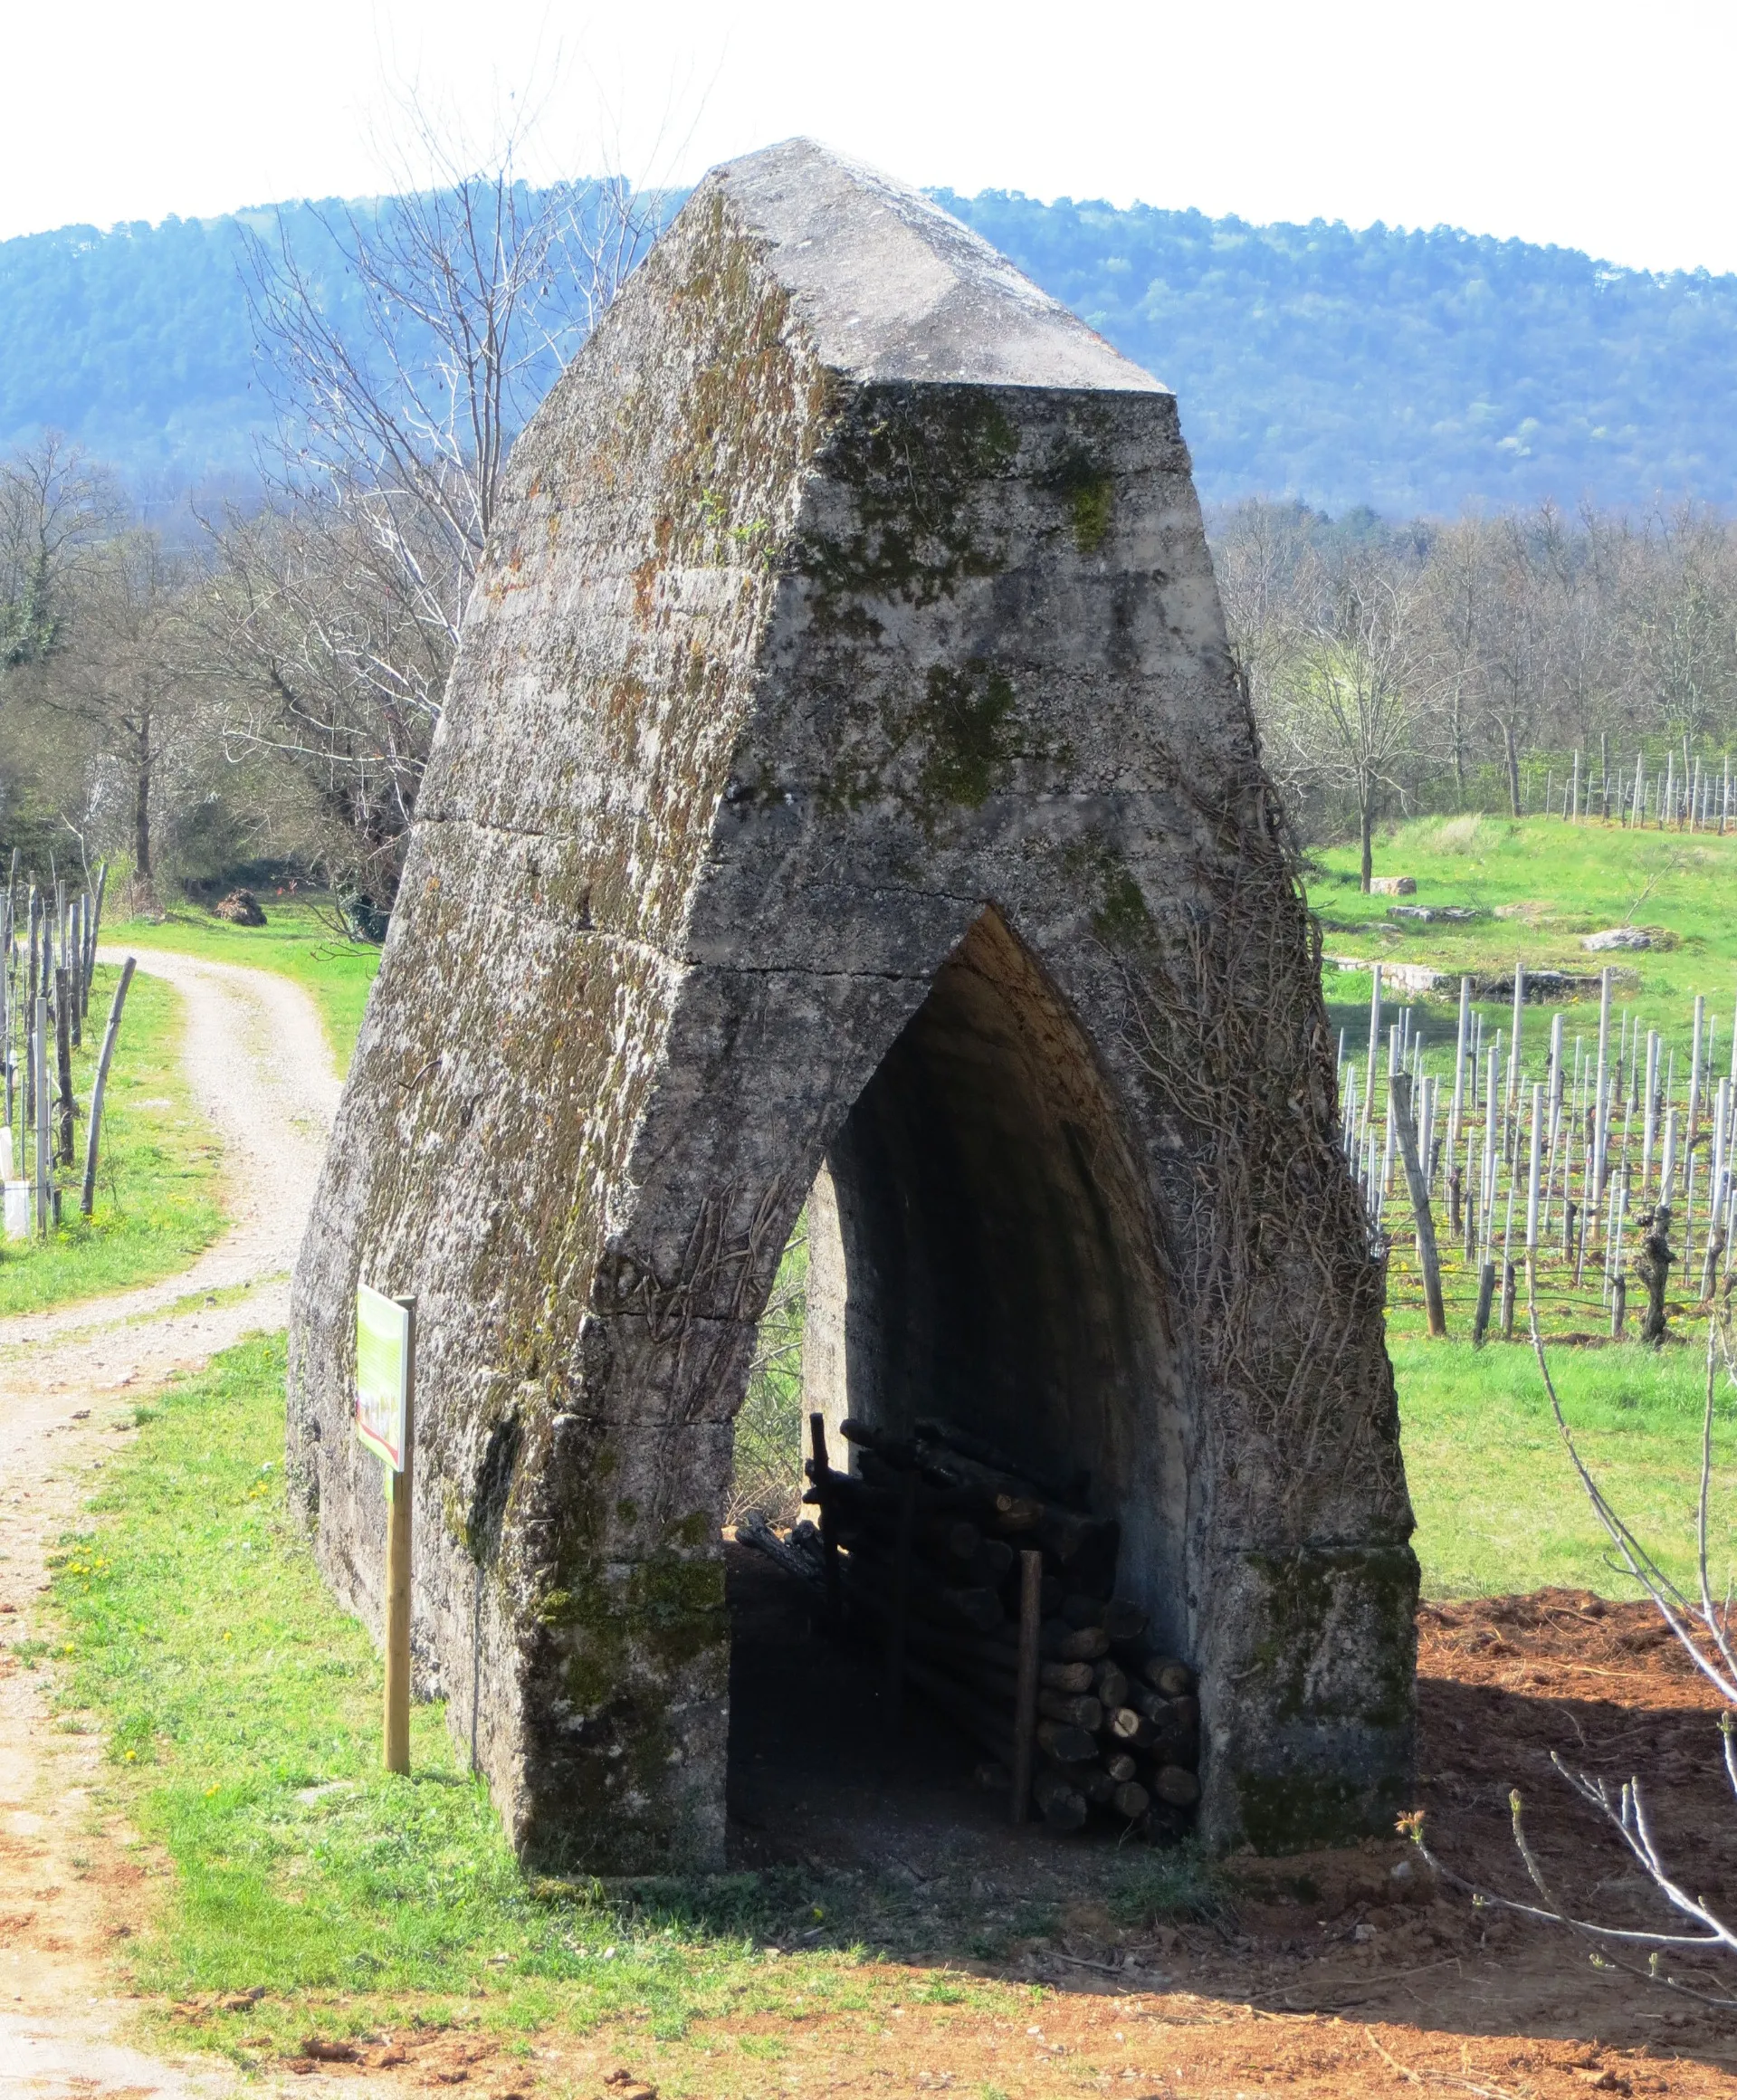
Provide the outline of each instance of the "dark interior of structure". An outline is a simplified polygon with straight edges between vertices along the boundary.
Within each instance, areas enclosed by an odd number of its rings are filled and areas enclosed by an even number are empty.
[[[840,1437],[845,1418],[892,1449],[918,1435],[944,1434],[979,1460],[1014,1471],[1049,1511],[1100,1520],[1067,1581],[1140,1604],[1160,1647],[1181,1649],[1182,1480],[1179,1412],[1152,1231],[1099,1061],[1052,985],[993,912],[986,912],[944,968],[837,1132],[809,1207],[804,1408],[826,1420],[831,1465],[858,1476],[857,1503],[870,1503],[890,1481],[874,1450]],[[988,1742],[941,1708],[925,1671],[942,1664],[940,1589],[998,1589],[1003,1614],[1018,1618],[1017,1535],[988,1539],[969,1568],[922,1558],[932,1520],[911,1561],[913,1650],[900,1697],[891,1692],[888,1625],[872,1610],[846,1605],[842,1630],[826,1631],[824,1599],[760,1554],[732,1546],[731,1816],[745,1857],[763,1853],[780,1813],[859,1818],[867,1797],[901,1799],[910,1818],[1005,1823],[1005,1798],[967,1803]],[[793,1730],[782,1696],[796,1641],[825,1696],[804,1701],[805,1725]],[[867,1534],[847,1557],[851,1575],[868,1582],[885,1539]],[[1047,1576],[1045,1595],[1059,1610],[1065,1582]]]

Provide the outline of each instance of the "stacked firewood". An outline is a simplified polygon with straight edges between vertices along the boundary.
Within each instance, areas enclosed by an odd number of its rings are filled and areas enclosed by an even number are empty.
[[[908,1688],[946,1714],[988,1753],[984,1783],[1007,1785],[1016,1821],[1035,1808],[1052,1828],[1079,1829],[1095,1809],[1159,1840],[1181,1835],[1198,1796],[1198,1713],[1190,1670],[1148,1637],[1146,1611],[1113,1593],[1119,1527],[1082,1509],[1083,1484],[1037,1482],[976,1439],[930,1422],[901,1439],[848,1419],[841,1428],[857,1453],[854,1474],[833,1469],[818,1417],[805,1500],[818,1509],[819,1533],[796,1544],[825,1584],[835,1619],[869,1637],[883,1651],[894,1707]]]

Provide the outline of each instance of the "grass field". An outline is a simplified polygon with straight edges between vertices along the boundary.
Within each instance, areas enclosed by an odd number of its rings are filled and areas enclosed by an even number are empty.
[[[843,2014],[871,2034],[902,2004],[957,2008],[961,2019],[1028,2017],[1035,1992],[949,1969],[907,1881],[791,1871],[626,1885],[527,1880],[514,1864],[486,1793],[455,1753],[438,1704],[413,1709],[412,1778],[378,1770],[379,1667],[369,1637],[334,1604],[285,1513],[281,1483],[283,1345],[276,1336],[247,1342],[135,1411],[140,1433],[111,1458],[81,1529],[54,1556],[54,1602],[62,1629],[52,1650],[20,1645],[20,1660],[60,1671],[64,1726],[100,1728],[108,1763],[98,1809],[119,1809],[174,1868],[148,1928],[119,1952],[129,1981],[178,2037],[259,2066],[295,2052],[309,2034],[337,2039],[408,2025],[485,2034],[511,2057],[544,2031],[633,2030],[669,2098],[758,2093],[759,2038],[804,2019]],[[1518,1354],[1481,1358],[1475,1383],[1452,1352],[1403,1346],[1408,1436],[1431,1590],[1439,1593],[1574,1579],[1615,1592]],[[1667,1532],[1686,1532],[1692,1408],[1675,1362],[1633,1364],[1620,1381],[1589,1358],[1586,1379],[1569,1378],[1569,1404],[1619,1498]],[[1112,1870],[1111,1904],[1143,1917],[1197,1899],[1201,1868],[1140,1860]],[[266,1984],[260,2002],[215,2002]],[[957,1952],[994,1956],[989,1936]]]
[[[83,1045],[73,1053],[73,1092],[81,1112],[75,1124],[75,1167],[61,1170],[68,1188],[62,1227],[43,1241],[6,1242],[0,1247],[0,1315],[43,1309],[155,1281],[180,1270],[217,1236],[224,1221],[217,1199],[219,1150],[215,1135],[191,1104],[180,1059],[181,1003],[172,987],[139,973],[129,988],[107,1089],[93,1217],[87,1221],[78,1216],[78,1190],[83,1173],[91,1089],[102,1029],[119,971],[104,965],[96,971]]]
[[[1417,892],[1402,899],[1363,895],[1358,887],[1355,849],[1336,848],[1313,856],[1308,898],[1322,923],[1327,958],[1424,963],[1457,976],[1526,966],[1596,974],[1605,961],[1622,970],[1613,997],[1683,1052],[1687,1045],[1693,998],[1704,994],[1729,1064],[1737,988],[1737,837],[1563,825],[1559,819],[1471,816],[1425,819],[1391,827],[1379,842],[1377,873],[1414,876]],[[1330,1007],[1355,1049],[1366,1047],[1370,976],[1329,969],[1324,980]],[[1654,949],[1593,955],[1580,946],[1583,935],[1627,924],[1657,930],[1664,939]],[[1451,1051],[1457,989],[1421,1002],[1434,1039]],[[1394,904],[1471,908],[1479,915],[1469,921],[1423,924],[1390,916]],[[1589,999],[1566,1007],[1568,1034],[1597,1035],[1596,988]],[[1527,1007],[1526,1026],[1547,1036],[1553,1007]],[[1506,1007],[1494,1004],[1484,1008],[1492,1026],[1505,1023]]]
[[[380,958],[378,947],[348,941],[332,931],[336,913],[320,901],[268,897],[262,900],[269,920],[265,928],[235,927],[193,905],[175,905],[161,921],[135,920],[104,925],[104,946],[128,950],[163,949],[280,972],[301,983],[313,996],[329,1036],[338,1069],[347,1068]]]
[[[243,1344],[138,1412],[142,1433],[110,1466],[87,1532],[65,1542],[55,1564],[66,1703],[96,1716],[106,1736],[111,1791],[147,1839],[163,1845],[177,1871],[157,1923],[125,1955],[138,1989],[166,2000],[271,1984],[264,2002],[203,2025],[200,2038],[243,2059],[294,2048],[308,2032],[340,2035],[378,2028],[399,1993],[413,1993],[420,2024],[463,2019],[512,2039],[553,2022],[571,2030],[631,2014],[663,2042],[679,2043],[694,2019],[872,2009],[912,1983],[864,1958],[858,1933],[911,1918],[909,1886],[855,1887],[847,1917],[798,1876],[747,1876],[606,1895],[596,1884],[528,1885],[516,1867],[483,1790],[458,1762],[438,1706],[413,1709],[412,1779],[378,1770],[379,1669],[368,1636],[335,1607],[284,1515],[281,1484],[283,1351],[276,1338]],[[968,2004],[994,1995],[1025,2004],[1026,1991],[936,1974],[928,2002]],[[666,2092],[713,2092],[721,2086],[676,2057]]]

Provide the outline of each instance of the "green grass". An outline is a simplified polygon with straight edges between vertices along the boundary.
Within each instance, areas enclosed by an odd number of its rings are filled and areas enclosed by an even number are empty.
[[[244,1342],[142,1410],[139,1437],[110,1465],[87,1531],[62,1542],[54,1570],[66,1701],[98,1716],[108,1744],[110,1797],[174,1865],[171,1890],[153,1926],[127,1952],[137,1988],[160,2000],[267,1987],[267,1999],[234,2017],[213,2013],[201,2038],[241,2056],[243,2034],[292,2048],[306,2032],[361,2032],[413,1995],[420,2019],[465,2019],[510,2033],[555,2023],[578,2030],[632,2013],[648,2014],[654,2034],[676,2038],[695,2018],[864,2009],[896,1972],[867,1962],[808,1876],[740,1875],[624,1887],[529,1882],[515,1865],[484,1789],[456,1755],[438,1704],[413,1709],[412,1778],[394,1778],[378,1769],[380,1675],[369,1637],[331,1601],[284,1511],[281,1485],[283,1344],[277,1337]],[[832,1943],[780,1959],[768,1952],[807,1933]],[[964,2003],[977,1981],[953,1978]]]
[[[1561,1446],[1531,1346],[1490,1344],[1475,1354],[1468,1342],[1408,1340],[1390,1345],[1399,1389],[1406,1467],[1419,1525],[1416,1538],[1427,1596],[1503,1595],[1556,1584],[1631,1599],[1642,1592],[1621,1569]],[[1656,1353],[1634,1344],[1600,1351],[1553,1349],[1551,1366],[1580,1449],[1618,1509],[1673,1576],[1693,1590],[1694,1524],[1704,1387],[1703,1347],[1688,1344]],[[1715,1428],[1711,1532],[1713,1576],[1720,1594],[1737,1566],[1737,1399],[1722,1376]]]
[[[340,1071],[348,1066],[380,958],[379,948],[348,941],[333,931],[337,913],[319,901],[265,896],[261,901],[269,922],[263,929],[234,926],[193,905],[175,905],[161,921],[137,920],[104,924],[103,944],[127,950],[159,949],[277,971],[301,984],[313,997],[330,1038],[335,1062]]]
[[[169,985],[138,973],[129,989],[107,1089],[93,1216],[88,1222],[78,1216],[78,1191],[83,1173],[91,1090],[101,1034],[119,971],[103,966],[95,974],[83,1047],[73,1052],[73,1092],[81,1112],[75,1125],[75,1166],[60,1171],[66,1186],[62,1227],[42,1241],[0,1243],[0,1316],[45,1308],[150,1283],[185,1267],[218,1236],[224,1222],[215,1197],[220,1155],[215,1137],[191,1103],[181,1062],[182,1011],[179,997]]]
[[[1327,957],[1422,962],[1456,976],[1512,969],[1514,962],[1592,974],[1605,962],[1634,976],[1618,979],[1612,998],[1685,1050],[1694,997],[1703,993],[1719,1026],[1719,1070],[1729,1069],[1733,1003],[1737,997],[1737,837],[1565,825],[1555,818],[1475,816],[1420,819],[1389,828],[1379,840],[1376,873],[1415,877],[1417,893],[1402,899],[1362,895],[1358,887],[1355,847],[1336,847],[1314,855],[1308,900],[1322,921]],[[1327,969],[1324,986],[1333,1017],[1355,1048],[1367,1045],[1368,975]],[[1581,934],[1628,923],[1663,931],[1667,943],[1647,950],[1589,953],[1579,945]],[[1389,917],[1389,905],[1470,906],[1481,915],[1469,922],[1420,924]],[[1450,1051],[1457,986],[1424,1002],[1438,1015],[1428,1033]],[[1597,1038],[1597,993],[1567,1007],[1566,1033]],[[1553,1008],[1528,1006],[1525,1026],[1545,1042]],[[1508,1008],[1486,1006],[1486,1026],[1506,1025]]]
[[[1613,1001],[1677,1047],[1677,1100],[1684,1099],[1693,998],[1702,993],[1718,1026],[1713,1076],[1730,1070],[1733,995],[1737,993],[1737,838],[1484,816],[1424,819],[1390,827],[1379,841],[1376,873],[1415,877],[1415,898],[1363,897],[1357,885],[1355,848],[1336,847],[1316,855],[1308,887],[1328,955],[1426,963],[1456,976],[1512,969],[1514,961],[1594,975],[1607,960],[1623,971]],[[1437,1184],[1436,1217],[1450,1341],[1428,1341],[1403,1181],[1389,1197],[1389,1325],[1427,1589],[1436,1595],[1489,1594],[1559,1583],[1632,1597],[1636,1586],[1609,1567],[1609,1549],[1563,1453],[1528,1343],[1469,1345],[1478,1276],[1448,1237]],[[1577,1286],[1551,1245],[1541,1264],[1540,1317],[1570,1419],[1615,1501],[1678,1577],[1688,1575],[1704,1377],[1704,1324],[1693,1318],[1691,1280],[1675,1272],[1670,1294],[1675,1341],[1656,1356],[1632,1339],[1612,1345],[1596,1257]],[[1363,1077],[1370,980],[1365,971],[1325,973],[1329,1010]],[[1457,984],[1444,992],[1408,1001],[1427,1045],[1426,1070],[1452,1073]],[[1662,943],[1648,950],[1587,953],[1580,934],[1629,922],[1662,931]],[[1554,1007],[1526,1006],[1522,1041],[1529,1076],[1541,1076]],[[1468,922],[1417,924],[1388,916],[1392,902],[1468,906],[1480,915]],[[1570,1055],[1576,1035],[1596,1050],[1597,996],[1562,1007]],[[1720,1578],[1732,1557],[1733,1496],[1718,1497]],[[1625,1236],[1631,1339],[1637,1330],[1642,1293],[1631,1272],[1637,1237],[1631,1222]],[[1725,1479],[1737,1475],[1724,1400],[1717,1444]],[[1485,1004],[1485,1031],[1508,1030],[1511,1003]],[[1697,1268],[1706,1199],[1704,1149],[1696,1196]],[[1524,1237],[1523,1189],[1516,1208],[1515,1254]],[[1516,1332],[1526,1332],[1522,1279]],[[1612,1160],[1620,1158],[1622,1124],[1618,1119]],[[1505,1221],[1505,1177],[1497,1232]]]

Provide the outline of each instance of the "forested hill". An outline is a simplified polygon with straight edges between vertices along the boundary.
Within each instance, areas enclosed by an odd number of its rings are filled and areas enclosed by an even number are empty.
[[[1727,507],[1737,500],[1737,277],[1618,271],[1575,252],[1438,231],[1421,234],[1323,224],[1259,226],[1185,212],[985,195],[941,199],[1131,357],[1175,387],[1206,498],[1290,493],[1335,511],[1362,503],[1393,514],[1555,498],[1637,507],[1688,495]],[[253,432],[265,422],[239,271],[241,220],[72,229],[0,243],[0,452],[53,425],[118,463],[138,483],[196,482],[250,470]],[[295,207],[290,224],[311,237],[312,215]]]

